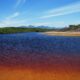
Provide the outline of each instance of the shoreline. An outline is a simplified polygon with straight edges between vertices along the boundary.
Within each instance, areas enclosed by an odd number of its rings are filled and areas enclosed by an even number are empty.
[[[48,32],[43,32],[42,34],[48,35],[51,36],[78,36],[79,37],[80,36],[80,32],[69,32],[71,31],[63,32],[59,32],[55,31],[52,31]]]
[[[50,31],[46,32],[35,32],[38,33],[50,36],[63,36],[67,37],[70,36],[71,38],[71,36],[75,37],[79,37],[80,36],[80,32],[75,32],[69,31],[65,32],[59,31]],[[4,34],[13,34],[26,33],[35,33],[33,32],[16,32],[18,33],[14,32],[16,33],[1,33]]]

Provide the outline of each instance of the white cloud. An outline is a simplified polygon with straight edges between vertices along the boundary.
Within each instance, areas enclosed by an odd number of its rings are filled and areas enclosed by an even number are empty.
[[[23,19],[21,18],[20,20],[19,15],[23,15],[18,12],[16,12],[12,14],[11,15],[6,17],[4,20],[0,21],[0,27],[6,27],[13,26],[17,26],[26,25],[27,23],[26,24],[27,20],[28,19]]]
[[[49,22],[41,22],[37,23],[33,23],[32,25],[36,26],[45,25],[49,25],[51,23]]]
[[[11,15],[7,17],[6,18],[6,19],[10,19],[18,17],[20,14],[19,12],[16,12]]]
[[[54,27],[61,27],[68,26],[64,24],[66,23],[63,21],[56,21],[58,22],[54,21],[56,22],[44,22],[34,23],[31,25],[37,26],[41,26],[41,25],[45,26]]]
[[[9,20],[6,19],[0,22],[0,27],[4,27],[15,26],[20,26],[26,23],[26,20],[19,20],[7,19]]]
[[[16,0],[16,4],[15,4],[14,8],[16,8],[21,5],[25,3],[27,1],[25,0]]]
[[[15,5],[15,9],[16,8],[21,4],[22,0],[15,0],[17,1]]]
[[[50,10],[44,13],[46,14],[46,15],[39,17],[42,19],[50,18],[53,17],[57,16],[66,15],[74,13],[80,12],[80,0],[79,2],[68,5],[60,8]]]

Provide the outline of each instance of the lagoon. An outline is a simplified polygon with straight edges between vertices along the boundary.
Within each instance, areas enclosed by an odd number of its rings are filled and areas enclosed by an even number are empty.
[[[80,37],[70,37],[66,36],[68,37],[60,36],[50,36],[35,32],[31,32],[33,33],[24,33],[10,34],[0,34],[0,51],[4,50],[2,51],[4,51],[8,49],[12,49],[13,51],[13,47],[16,51],[29,51],[29,50],[34,52],[38,51],[36,52],[44,52],[53,53],[51,54],[56,53],[64,53],[65,55],[70,53],[70,54],[74,55],[72,54],[80,54]]]
[[[7,34],[0,34],[0,75],[1,73],[0,79],[3,80],[19,80],[24,78],[24,80],[43,80],[54,80],[52,79],[59,80],[71,80],[75,79],[79,80],[80,78],[80,45],[80,37],[71,37],[65,36],[67,37],[61,36],[49,36],[41,33],[33,32],[31,33],[25,33]],[[49,76],[46,76],[47,75]]]

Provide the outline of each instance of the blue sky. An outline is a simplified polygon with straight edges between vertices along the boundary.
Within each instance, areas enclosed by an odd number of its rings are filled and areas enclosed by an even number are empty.
[[[41,25],[53,27],[63,27],[67,26],[71,24],[80,24],[80,0],[0,0],[0,27],[13,26],[22,26],[26,25],[24,26],[30,25],[39,26]]]

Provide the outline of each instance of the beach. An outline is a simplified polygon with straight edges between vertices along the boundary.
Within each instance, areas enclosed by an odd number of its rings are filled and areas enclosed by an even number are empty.
[[[38,69],[36,72],[36,70],[22,69],[13,69],[15,68],[11,69],[5,68],[0,68],[0,80],[80,80],[80,72],[76,72],[72,71],[73,72],[67,71],[69,72],[61,71],[63,72],[55,71],[57,72],[53,71],[40,71],[39,73]]]
[[[70,31],[64,32],[52,31],[48,32],[43,32],[43,34],[45,34],[53,36],[80,36],[80,32],[75,32],[71,31],[70,33]]]

